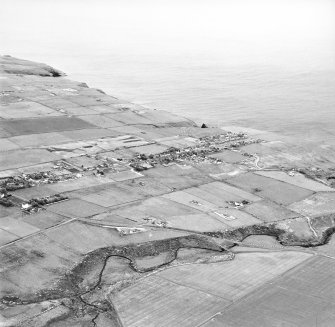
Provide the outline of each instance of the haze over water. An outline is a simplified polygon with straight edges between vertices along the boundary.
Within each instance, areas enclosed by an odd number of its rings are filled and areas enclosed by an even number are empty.
[[[192,118],[196,121],[222,125],[243,125],[295,136],[300,140],[308,140],[320,145],[335,145],[335,1],[327,0],[146,0],[0,0],[0,35],[1,53],[47,63],[66,72],[70,78],[86,82],[91,86],[100,88],[112,95],[153,108],[163,109]]]

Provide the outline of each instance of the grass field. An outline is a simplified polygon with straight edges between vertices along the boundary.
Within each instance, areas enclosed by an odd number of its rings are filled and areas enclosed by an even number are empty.
[[[117,294],[112,300],[118,311],[122,321],[125,327],[154,327],[158,326],[163,327],[173,326],[194,327],[215,313],[229,304],[229,302],[219,297],[208,294],[204,292],[159,278],[152,276],[138,282],[134,285]]]
[[[232,327],[249,326],[253,327],[266,326],[272,327],[283,326],[302,326],[313,327],[320,326],[329,327],[335,325],[335,303],[334,299],[335,289],[333,274],[335,267],[335,263],[334,259],[316,257],[308,260],[289,271],[277,279],[272,283],[267,284],[254,293],[251,294],[242,301],[238,302],[214,317],[202,326],[209,327],[227,326]]]
[[[299,214],[288,209],[273,202],[264,200],[265,201],[260,201],[246,206],[243,210],[248,213],[252,215],[265,222],[270,222],[289,219],[298,217]]]
[[[328,214],[335,213],[335,192],[321,192],[311,196],[310,197],[299,202],[294,203],[289,206],[289,209],[300,213],[306,215],[315,216],[324,214]]]
[[[236,256],[234,260],[230,262],[216,263],[205,265],[190,265],[171,268],[157,274],[157,276],[205,292],[218,296],[230,301],[235,301],[265,283],[309,258],[309,254],[294,252],[283,252],[279,253],[256,253],[240,254]]]
[[[259,171],[261,172],[256,172],[256,174],[266,177],[271,178],[290,184],[316,192],[327,191],[335,191],[334,189],[328,186],[307,178],[302,174],[296,172],[295,171],[293,176],[288,175],[286,172],[280,171]]]
[[[280,181],[251,173],[247,173],[229,179],[229,183],[246,190],[250,192],[256,192],[260,196],[268,199],[279,204],[288,205],[294,202],[300,201],[313,194],[313,191],[308,190],[294,185],[285,183]]]
[[[228,225],[227,225],[212,217],[208,215],[203,213],[204,214],[196,214],[180,216],[172,216],[167,219],[168,225],[170,227],[184,229],[199,232],[214,231],[227,229]]]

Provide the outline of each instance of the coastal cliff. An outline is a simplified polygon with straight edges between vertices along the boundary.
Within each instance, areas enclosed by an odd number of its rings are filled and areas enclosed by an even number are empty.
[[[8,55],[4,56],[0,56],[0,68],[4,73],[11,74],[15,74],[28,75],[56,77],[65,76],[64,73],[49,66],[45,64],[31,62],[31,61],[14,58]]]

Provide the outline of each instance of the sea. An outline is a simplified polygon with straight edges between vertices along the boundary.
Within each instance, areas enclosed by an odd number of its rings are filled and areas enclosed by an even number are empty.
[[[335,151],[335,0],[116,0],[0,0],[0,53],[49,64],[67,73],[69,78],[85,82],[112,95],[150,108],[169,111],[193,119],[199,123],[223,126],[237,125],[269,131],[288,136],[300,143],[308,143],[316,149]]]

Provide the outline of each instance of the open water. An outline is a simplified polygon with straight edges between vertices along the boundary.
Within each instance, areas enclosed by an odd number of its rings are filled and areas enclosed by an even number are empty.
[[[316,146],[335,148],[335,1],[329,0],[106,0],[0,0],[0,53],[47,63],[66,72],[70,78],[87,82],[89,86],[101,88],[110,94],[148,107],[167,110],[203,122],[222,125],[242,125],[277,132],[295,137],[299,141],[310,141]]]

